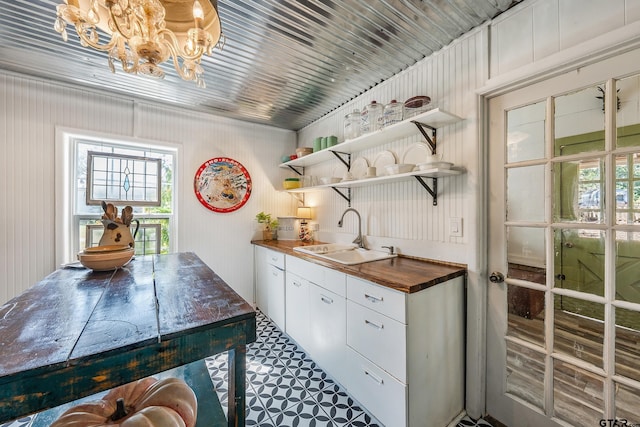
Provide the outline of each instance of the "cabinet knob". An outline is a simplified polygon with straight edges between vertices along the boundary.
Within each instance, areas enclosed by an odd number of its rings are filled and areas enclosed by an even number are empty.
[[[364,321],[367,325],[375,328],[379,330],[381,330],[385,327],[384,326],[383,324],[378,324],[376,323],[365,319]]]
[[[364,370],[364,374],[376,382],[380,385],[384,385],[384,381],[382,379],[366,370]]]
[[[383,300],[383,298],[382,297],[378,297],[367,294],[365,294],[365,299],[366,299],[374,303],[382,302]]]
[[[320,300],[327,304],[331,304],[333,303],[333,299],[330,298],[323,295],[321,295]]]

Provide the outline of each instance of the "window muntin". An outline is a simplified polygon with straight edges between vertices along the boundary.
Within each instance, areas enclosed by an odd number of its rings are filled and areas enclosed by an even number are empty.
[[[87,151],[87,179],[86,204],[91,205],[98,205],[103,201],[108,201],[114,203],[122,203],[135,204],[139,206],[160,206],[162,158],[143,157],[112,153],[106,153]]]

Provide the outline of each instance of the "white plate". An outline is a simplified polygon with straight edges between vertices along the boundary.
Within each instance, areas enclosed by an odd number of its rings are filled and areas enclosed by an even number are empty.
[[[355,180],[363,179],[367,173],[367,169],[369,165],[367,159],[363,157],[359,157],[352,162],[350,170]]]
[[[420,171],[435,169],[450,169],[453,165],[454,164],[449,162],[435,161],[437,162],[432,162],[424,163],[416,165]]]
[[[432,156],[431,149],[426,143],[418,142],[407,147],[403,154],[402,159],[402,163],[407,164],[412,164],[416,165],[422,163],[426,163],[432,160]]]
[[[331,177],[340,178],[340,179],[344,178],[344,177],[347,172],[347,170],[346,165],[339,161],[337,165],[333,168],[332,172]]]
[[[394,153],[390,151],[383,151],[377,155],[372,165],[376,167],[377,176],[382,176],[386,175],[385,166],[396,163],[396,157]]]

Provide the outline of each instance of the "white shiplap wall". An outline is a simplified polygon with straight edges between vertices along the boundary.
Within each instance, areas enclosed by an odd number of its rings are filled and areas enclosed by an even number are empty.
[[[478,167],[478,120],[474,88],[483,83],[484,66],[482,41],[484,37],[482,31],[475,31],[454,44],[376,87],[299,132],[298,145],[311,146],[316,136],[336,135],[342,141],[343,117],[355,108],[362,110],[372,99],[384,105],[394,99],[402,102],[415,95],[429,95],[433,105],[464,118],[462,122],[438,130],[438,156],[466,169],[466,173],[458,177],[442,179],[438,182],[439,191],[438,206],[434,207],[430,195],[415,181],[391,183],[352,189],[352,204],[363,216],[363,232],[372,240],[394,240],[400,251],[408,254],[463,263],[471,262],[465,256],[466,250],[462,250],[452,259],[449,254],[441,253],[433,243],[443,243],[459,245],[474,244],[472,226],[460,237],[450,237],[448,230],[449,217],[463,218],[464,224],[472,224],[476,213],[467,209],[475,204]],[[338,229],[337,222],[347,205],[346,201],[329,189],[321,193],[308,194],[306,202],[316,206],[314,222],[319,223],[320,235],[328,238],[349,239],[356,233],[356,221],[345,220],[345,229]],[[353,155],[352,160],[363,156],[371,164],[382,151],[390,150],[401,160],[405,149],[424,138],[416,131],[416,135],[396,141],[390,141],[382,146],[368,149]],[[331,176],[336,169],[341,175],[347,169],[336,159],[324,164],[308,167],[304,173],[316,176]]]
[[[276,168],[282,155],[293,151],[296,136],[293,132],[187,111],[152,105],[98,93],[85,91],[6,73],[0,73],[0,207],[0,290],[0,304],[36,283],[57,267],[55,250],[56,196],[55,176],[61,176],[54,161],[56,129],[66,128],[128,139],[167,142],[181,145],[183,156],[178,173],[178,240],[175,250],[194,251],[228,283],[247,300],[253,301],[252,249],[249,241],[254,235],[254,215],[262,210],[278,215],[291,215],[296,205],[290,196],[276,190],[284,173]],[[253,180],[253,193],[247,204],[236,212],[225,214],[214,213],[201,206],[193,194],[193,177],[199,165],[216,155],[238,159],[248,170]]]
[[[467,409],[472,416],[479,417],[484,409],[484,360],[482,356],[484,339],[485,283],[481,279],[483,258],[479,257],[482,232],[479,228],[481,204],[481,165],[483,161],[480,154],[478,104],[475,89],[483,85],[487,75],[487,27],[483,27],[469,33],[446,48],[379,85],[299,132],[298,145],[311,147],[314,137],[336,134],[342,142],[343,117],[355,108],[361,109],[373,100],[385,104],[394,99],[402,101],[416,95],[429,95],[434,105],[463,118],[462,122],[438,129],[438,154],[445,160],[465,169],[466,173],[457,177],[440,179],[438,183],[438,205],[433,207],[430,195],[415,181],[382,184],[352,190],[352,206],[363,215],[363,232],[369,247],[374,248],[390,244],[396,246],[400,253],[432,259],[466,264],[468,268],[467,311]],[[337,223],[348,203],[331,190],[306,195],[307,204],[317,206],[314,221],[320,225],[320,240],[350,242],[358,231],[354,215],[345,216],[344,229],[337,228]],[[352,158],[363,156],[372,163],[379,151],[393,150],[400,158],[407,147],[423,139],[419,133],[414,136],[356,153]],[[304,173],[320,176],[329,176],[333,169],[344,170],[336,159],[329,164],[309,167]],[[449,231],[449,218],[463,218],[463,237],[450,237]]]

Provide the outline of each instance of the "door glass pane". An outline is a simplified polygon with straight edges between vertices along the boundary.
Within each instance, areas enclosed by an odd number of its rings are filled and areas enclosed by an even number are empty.
[[[546,263],[545,240],[545,229],[541,228],[523,227],[507,227],[507,247],[508,277],[519,279],[541,284],[546,284]]]
[[[616,280],[615,284],[616,288],[616,299],[636,303],[640,303],[640,232],[626,232],[618,231],[616,234],[616,243],[615,247],[616,253]]]
[[[616,156],[615,176],[616,194],[615,207],[616,215],[616,222],[619,224],[632,224],[640,222],[640,153],[631,153],[628,154]]]
[[[529,348],[507,340],[506,344],[507,352],[507,376],[506,391],[511,394],[541,409],[543,408],[544,396],[544,383],[545,361],[544,354],[533,350]]]
[[[587,427],[592,427],[597,424],[599,420],[603,418],[603,378],[573,365],[559,360],[554,360],[554,416],[574,426]]]
[[[640,126],[638,116],[638,106],[640,102],[640,75],[636,75],[616,81],[618,103],[618,107],[616,120],[617,126],[617,135],[616,146],[621,147],[640,146]]]
[[[508,290],[507,294],[508,302],[508,324],[507,335],[521,339],[543,347],[545,342],[544,333],[544,313],[545,295],[543,291],[534,290],[529,288],[513,285],[508,285]]]
[[[620,421],[617,425],[630,427],[640,425],[640,389],[633,388],[620,383],[615,383],[616,418]],[[626,420],[626,423],[625,423],[621,420]]]
[[[603,367],[604,314],[604,305],[592,302],[560,295],[554,295],[554,351],[575,357],[599,367]]]
[[[555,134],[554,152],[557,156],[604,150],[604,124],[603,103],[601,98],[603,94],[600,89],[605,85],[601,85],[580,90],[554,99],[555,123],[554,136]]]
[[[616,319],[615,338],[615,370],[616,374],[625,376],[640,382],[640,365],[638,362],[640,358],[640,319],[640,312],[615,307],[615,314]]]
[[[545,131],[546,101],[540,101],[540,102],[511,110],[507,114],[507,159],[508,163],[544,158],[545,154]]]
[[[555,222],[570,222],[603,223],[605,219],[604,212],[605,201],[604,196],[604,165],[602,157],[577,161],[558,162],[554,164],[554,202],[553,213]]]
[[[531,166],[516,168],[509,168],[507,171],[507,209],[506,216],[508,221],[530,221],[539,222],[544,221],[545,203],[545,190],[544,165]]]
[[[556,229],[554,233],[554,261],[555,274],[554,279],[555,287],[569,289],[604,296],[604,271],[605,261],[604,257],[605,243],[605,232],[599,230],[577,229]]]

